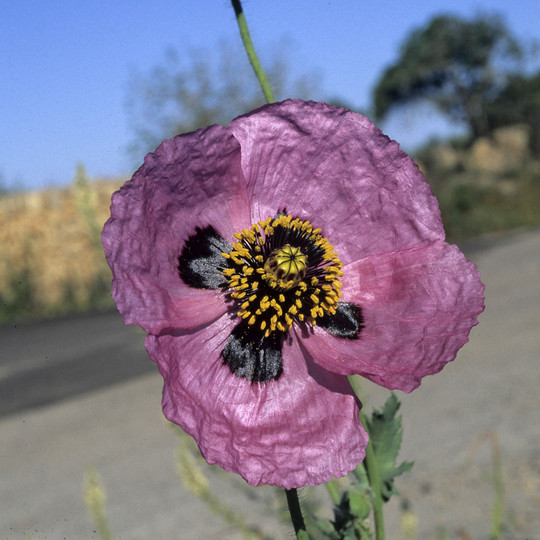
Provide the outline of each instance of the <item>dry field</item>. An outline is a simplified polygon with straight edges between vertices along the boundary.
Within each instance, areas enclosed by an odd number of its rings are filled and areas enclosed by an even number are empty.
[[[0,198],[0,279],[0,320],[11,318],[53,315],[70,309],[82,309],[95,305],[110,286],[110,273],[104,258],[99,239],[102,226],[108,216],[111,195],[121,184],[123,180],[89,182],[80,170],[75,182],[68,188],[10,194]]]

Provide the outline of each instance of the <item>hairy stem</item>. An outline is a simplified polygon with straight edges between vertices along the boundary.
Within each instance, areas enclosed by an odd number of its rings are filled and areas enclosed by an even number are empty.
[[[292,488],[294,489],[286,490],[286,494],[288,506],[297,539],[300,540],[309,540],[309,539],[302,514],[297,493],[297,488]]]

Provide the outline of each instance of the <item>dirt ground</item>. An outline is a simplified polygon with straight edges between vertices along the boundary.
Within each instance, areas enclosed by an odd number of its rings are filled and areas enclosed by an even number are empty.
[[[416,461],[413,470],[397,480],[403,498],[394,498],[386,507],[387,539],[488,539],[495,492],[492,468],[500,456],[504,492],[503,519],[505,539],[540,539],[540,332],[540,231],[530,231],[487,238],[464,247],[467,254],[478,266],[486,286],[486,309],[456,361],[446,367],[443,372],[424,381],[421,387],[409,395],[398,394],[402,402],[404,437],[400,459]],[[84,471],[93,466],[102,476],[107,492],[107,513],[114,540],[179,539],[239,540],[243,536],[228,526],[182,486],[174,470],[179,438],[163,420],[160,407],[161,379],[155,372],[40,408],[12,414],[0,420],[0,539],[99,539],[85,508],[82,495]],[[284,497],[276,503],[272,488],[245,491],[239,478],[232,478],[212,468],[209,474],[217,492],[252,522],[261,524],[275,539],[293,538],[292,529],[274,516],[286,507]],[[389,393],[366,383],[367,411],[382,404]],[[407,523],[417,536],[406,536],[402,524]],[[317,493],[324,500],[324,490]]]

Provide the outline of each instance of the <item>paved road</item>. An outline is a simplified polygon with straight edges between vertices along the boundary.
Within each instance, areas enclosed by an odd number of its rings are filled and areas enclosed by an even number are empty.
[[[102,475],[108,492],[108,515],[115,539],[238,539],[242,537],[209,512],[205,506],[182,488],[175,474],[175,454],[179,440],[163,420],[160,408],[161,379],[142,347],[143,335],[131,327],[124,327],[116,313],[0,329],[0,412],[0,535],[0,539],[25,539],[29,533],[36,539],[97,539],[82,502],[81,486],[85,468],[94,465]],[[426,380],[418,390],[407,396],[400,394],[404,416],[404,439],[401,458],[416,460],[413,472],[401,478],[398,486],[419,521],[419,539],[438,539],[437,531],[444,527],[450,538],[457,538],[461,527],[474,539],[488,538],[493,489],[490,480],[494,443],[502,456],[505,491],[505,520],[509,538],[539,540],[540,520],[540,368],[540,231],[491,238],[464,248],[478,265],[486,285],[486,310],[459,357],[440,374]],[[232,505],[246,513],[252,522],[260,522],[277,538],[291,538],[291,531],[271,516],[272,490],[265,489],[245,492],[238,478],[224,476],[214,468],[204,467],[214,486]],[[401,539],[399,500],[394,498],[387,507],[388,538]],[[387,394],[371,384],[364,385],[369,405],[380,404]]]
[[[0,417],[27,409],[47,405],[154,371],[154,364],[150,361],[143,347],[144,334],[134,327],[125,326],[117,312],[80,316],[29,324],[12,324],[0,327]]]

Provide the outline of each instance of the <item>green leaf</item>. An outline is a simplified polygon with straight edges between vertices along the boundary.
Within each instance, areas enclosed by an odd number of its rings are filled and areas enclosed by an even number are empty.
[[[401,416],[395,416],[401,404],[393,392],[384,405],[382,411],[374,410],[370,419],[367,419],[368,430],[379,472],[381,484],[381,494],[384,501],[387,502],[393,494],[399,494],[394,484],[394,479],[398,476],[412,468],[413,462],[404,462],[396,467],[396,462],[402,439],[402,429]]]
[[[348,493],[349,501],[349,505],[350,513],[354,515],[357,519],[362,520],[366,519],[369,515],[371,508],[370,498],[367,493],[357,490],[351,489]]]

